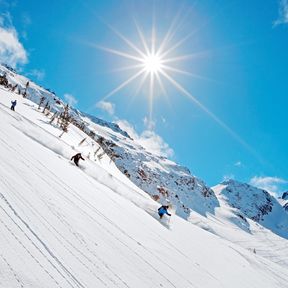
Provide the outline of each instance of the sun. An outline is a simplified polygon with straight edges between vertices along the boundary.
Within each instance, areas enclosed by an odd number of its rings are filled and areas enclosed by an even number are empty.
[[[162,64],[162,58],[155,54],[151,54],[144,57],[143,58],[143,66],[144,70],[148,73],[157,73],[161,72]]]
[[[103,101],[114,95],[134,81],[138,81],[139,84],[135,94],[136,95],[141,91],[145,93],[148,105],[149,119],[152,120],[153,112],[153,103],[155,98],[161,94],[168,97],[165,85],[169,83],[179,90],[184,89],[175,79],[173,74],[181,74],[183,75],[196,76],[186,71],[181,70],[177,67],[179,63],[189,59],[198,57],[198,53],[179,56],[175,55],[175,50],[180,46],[188,39],[190,35],[188,35],[176,42],[174,38],[177,33],[177,31],[173,29],[175,25],[174,21],[162,39],[157,38],[156,32],[156,28],[153,24],[151,31],[150,37],[145,37],[143,32],[139,25],[135,22],[136,28],[139,38],[132,42],[131,40],[109,25],[109,28],[131,48],[133,52],[128,52],[106,47],[96,46],[105,51],[126,59],[130,62],[134,62],[134,64],[115,70],[122,71],[131,71],[132,75],[111,91],[107,95],[103,97]],[[194,99],[193,95],[189,97]],[[183,93],[187,96],[188,93]]]
[[[176,75],[188,76],[199,79],[205,78],[178,68],[180,63],[189,60],[196,59],[205,55],[205,51],[196,52],[189,54],[177,56],[176,51],[184,42],[188,40],[193,33],[188,34],[183,38],[177,41],[175,37],[177,33],[176,17],[162,39],[157,38],[156,27],[152,24],[150,37],[145,36],[142,30],[135,20],[135,24],[138,35],[138,39],[132,41],[115,29],[109,25],[109,27],[119,38],[123,40],[132,51],[128,52],[106,47],[97,46],[97,48],[128,60],[134,62],[134,64],[116,70],[121,71],[131,71],[132,75],[125,80],[118,86],[103,97],[102,100],[106,100],[126,87],[134,81],[138,81],[138,87],[135,94],[136,95],[142,90],[145,94],[147,98],[149,119],[152,123],[153,113],[153,104],[156,96],[163,93],[168,99],[167,88],[167,84],[171,85],[183,95],[187,97],[225,129],[236,138],[235,134],[229,127],[210,111],[195,97],[176,80]]]
[[[121,71],[131,71],[132,75],[125,80],[118,86],[103,97],[102,100],[106,100],[126,87],[134,81],[138,81],[138,87],[136,91],[135,96],[139,93],[141,89],[145,92],[147,99],[149,110],[148,120],[152,123],[154,98],[160,93],[164,94],[168,100],[167,84],[174,88],[184,96],[190,100],[211,118],[229,134],[252,154],[259,159],[257,152],[251,147],[232,129],[211,111],[175,79],[180,75],[192,77],[199,80],[206,80],[215,82],[215,80],[204,77],[200,75],[189,72],[178,68],[180,63],[185,63],[189,60],[200,58],[208,54],[209,56],[209,51],[199,51],[184,55],[177,55],[176,50],[186,42],[195,32],[187,34],[177,42],[175,38],[178,34],[178,30],[181,26],[178,22],[180,19],[180,14],[177,14],[166,33],[162,39],[156,38],[156,27],[152,24],[150,37],[145,36],[142,30],[135,20],[135,24],[138,35],[138,39],[132,41],[112,27],[108,25],[113,32],[127,44],[132,52],[123,51],[111,48],[103,47],[91,43],[92,46],[128,60],[134,62],[134,65],[126,66],[116,70]]]

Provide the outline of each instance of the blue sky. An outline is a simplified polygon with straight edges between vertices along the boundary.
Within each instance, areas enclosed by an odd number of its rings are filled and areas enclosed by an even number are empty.
[[[122,1],[95,1],[90,0],[80,1],[35,1],[10,1],[0,0],[0,36],[9,33],[14,37],[0,40],[0,60],[8,62],[43,86],[54,90],[56,94],[73,102],[80,109],[110,121],[115,121],[129,130],[138,141],[184,165],[211,186],[229,177],[277,192],[288,190],[287,162],[288,158],[287,108],[288,26],[288,0],[247,1],[213,0],[197,1],[168,0]],[[139,48],[143,47],[134,22],[138,23],[148,43],[150,43],[152,22],[156,29],[156,46],[160,43],[176,15],[180,15],[175,23],[179,26],[174,36],[167,45],[166,50],[188,35],[187,39],[173,51],[172,56],[195,55],[173,63],[174,67],[191,73],[195,76],[176,73],[169,74],[211,113],[203,110],[168,81],[163,80],[167,96],[158,89],[154,96],[152,119],[149,118],[148,88],[143,87],[136,96],[139,78],[104,101],[105,96],[124,81],[135,74],[138,70],[124,71],[116,70],[132,64],[130,60],[99,48],[106,47],[134,55],[136,52],[111,29],[110,24]]]

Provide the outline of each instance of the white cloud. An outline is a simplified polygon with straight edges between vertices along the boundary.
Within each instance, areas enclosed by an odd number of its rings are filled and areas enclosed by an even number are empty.
[[[253,186],[263,189],[269,192],[273,195],[275,196],[279,194],[281,191],[281,185],[286,184],[288,183],[288,181],[278,177],[268,177],[254,176],[250,181],[249,183]]]
[[[130,137],[134,139],[135,141],[139,136],[132,125],[126,120],[116,120],[115,122],[118,124],[120,128],[128,133]]]
[[[27,76],[30,77],[28,76],[34,77],[38,80],[40,81],[44,79],[45,75],[45,71],[41,69],[41,70],[36,69],[32,69],[29,73],[26,73]]]
[[[147,130],[154,130],[156,125],[156,123],[152,120],[145,116],[143,120],[144,125]]]
[[[234,166],[238,167],[242,167],[243,165],[241,161],[238,161],[234,163]]]
[[[0,62],[5,63],[14,68],[19,64],[23,64],[27,63],[28,59],[27,53],[22,44],[19,40],[18,35],[16,29],[12,26],[10,14],[4,14],[0,16]],[[8,25],[4,23],[8,21]]]
[[[139,140],[138,139],[139,143],[149,151],[158,155],[166,157],[171,157],[175,154],[174,153],[173,149],[169,147],[169,145],[157,134],[153,131],[149,130],[146,130],[141,133]]]
[[[115,105],[113,103],[105,101],[100,101],[96,103],[96,107],[106,112],[111,115],[114,115],[115,111]]]
[[[278,19],[274,22],[274,26],[276,26],[282,24],[288,24],[288,0],[280,0],[279,14]]]
[[[170,148],[168,144],[157,134],[154,131],[150,130],[144,130],[140,135],[136,132],[134,128],[128,121],[124,120],[118,120],[117,123],[120,127],[122,129],[128,133],[136,142],[142,146],[148,151],[154,154],[161,156],[168,157],[168,158],[173,156],[174,152],[172,148]]]
[[[66,93],[65,95],[64,93],[64,97],[67,102],[68,102],[69,106],[73,106],[72,107],[76,105],[78,102],[76,98],[72,95],[68,93]]]

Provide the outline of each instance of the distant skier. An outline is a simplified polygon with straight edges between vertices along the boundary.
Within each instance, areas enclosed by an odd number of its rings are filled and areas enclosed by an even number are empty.
[[[78,164],[80,159],[84,160],[84,161],[86,160],[82,157],[81,153],[78,153],[74,155],[71,159],[71,162],[73,160],[76,166],[79,167],[79,165]]]
[[[15,100],[13,101],[11,101],[11,110],[15,111],[15,107],[17,103],[17,101]]]
[[[158,213],[160,217],[161,220],[165,213],[166,214],[169,216],[171,216],[171,215],[168,211],[169,206],[163,205],[158,209]]]

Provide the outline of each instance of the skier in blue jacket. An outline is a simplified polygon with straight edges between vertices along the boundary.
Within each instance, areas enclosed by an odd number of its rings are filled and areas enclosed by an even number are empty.
[[[11,101],[11,110],[15,111],[15,107],[17,103],[17,101],[15,100],[13,101]]]
[[[171,215],[168,211],[169,206],[163,205],[158,209],[158,213],[160,217],[161,220],[165,213],[166,214],[169,216],[171,216]]]

